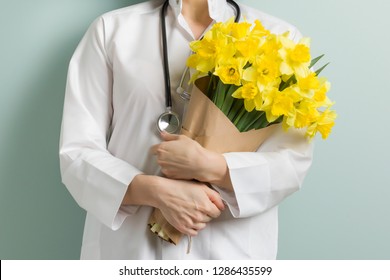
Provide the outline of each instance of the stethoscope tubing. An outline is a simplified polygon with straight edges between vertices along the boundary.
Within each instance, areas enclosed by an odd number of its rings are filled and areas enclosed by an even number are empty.
[[[168,55],[167,44],[166,24],[165,17],[167,8],[169,4],[169,0],[166,0],[163,5],[161,12],[160,21],[161,19],[161,26],[163,57],[163,67],[164,71],[165,89],[166,103],[166,107],[167,109],[171,109],[172,105],[172,101],[170,89],[171,87],[169,69]]]
[[[166,23],[165,19],[167,8],[169,5],[169,0],[166,0],[163,5],[160,18],[161,20],[162,47],[163,55],[163,66],[164,72],[165,88],[166,106],[167,110],[171,110],[172,106],[171,85],[169,69],[168,52],[167,44]],[[241,11],[239,6],[235,1],[231,0],[227,0],[228,3],[233,6],[236,12],[235,21],[237,23],[240,19],[241,15]]]

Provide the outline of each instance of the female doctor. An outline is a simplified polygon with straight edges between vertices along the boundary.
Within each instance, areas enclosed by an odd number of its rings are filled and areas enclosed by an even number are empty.
[[[278,220],[278,204],[289,195],[298,190],[311,163],[312,148],[300,131],[292,130],[286,133],[278,126],[257,152],[220,154],[208,151],[187,137],[158,131],[156,121],[166,109],[167,99],[171,100],[170,107],[181,118],[185,102],[176,92],[190,52],[189,42],[199,38],[212,24],[240,15],[249,22],[259,19],[267,29],[274,33],[289,31],[294,40],[300,39],[300,33],[290,24],[241,4],[236,7],[232,1],[220,0],[166,0],[152,0],[104,14],[93,22],[77,48],[70,62],[64,105],[60,144],[60,160],[62,180],[78,204],[87,211],[81,254],[81,259],[275,259],[277,252]],[[176,246],[160,239],[151,233],[147,225],[149,217],[154,207],[160,209],[166,219],[181,232],[193,238],[191,252],[187,254],[187,244],[184,239]],[[204,182],[210,183],[215,187],[211,190]],[[168,83],[169,94],[163,92]]]

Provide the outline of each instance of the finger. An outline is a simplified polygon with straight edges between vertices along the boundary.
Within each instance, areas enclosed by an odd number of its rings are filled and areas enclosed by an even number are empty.
[[[212,217],[204,213],[205,212],[207,211],[207,207],[202,209],[205,209],[203,210],[202,210],[198,208],[195,210],[199,211],[199,212],[192,216],[192,220],[194,224],[199,223],[203,223],[205,224],[209,222],[213,219]],[[211,206],[215,207],[216,206],[212,204],[208,205]],[[218,209],[217,211],[219,211]]]
[[[165,141],[169,141],[176,140],[178,139],[180,135],[175,134],[171,134],[165,131],[162,131],[160,135],[161,135],[161,138]]]
[[[206,223],[195,223],[192,228],[196,231],[198,231],[202,230],[206,227]]]
[[[190,228],[188,229],[183,233],[191,236],[193,236],[191,237],[197,236],[198,232],[198,231],[192,228]]]
[[[207,223],[211,221],[213,218],[207,215],[206,214],[203,220],[203,223]]]
[[[209,208],[208,209],[207,208],[205,213],[209,216],[214,219],[219,217],[221,214],[221,210],[216,207],[215,204],[211,204]]]
[[[153,145],[150,149],[151,150],[149,150],[152,155],[157,155],[157,152],[159,148],[160,144],[155,144],[157,145]]]
[[[194,223],[190,223],[187,225],[180,224],[176,226],[173,226],[180,232],[186,235],[195,236],[197,235],[197,230],[192,227],[194,227]]]
[[[205,187],[205,191],[209,198],[211,202],[213,202],[216,207],[220,210],[223,211],[225,208],[225,206],[219,194],[215,191],[207,187],[206,189]]]

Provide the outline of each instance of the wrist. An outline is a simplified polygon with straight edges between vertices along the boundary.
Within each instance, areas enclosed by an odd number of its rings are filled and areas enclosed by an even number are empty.
[[[215,152],[204,149],[204,150],[201,156],[202,162],[200,165],[201,166],[199,174],[199,178],[196,179],[203,182],[207,182],[227,189],[232,189],[227,163],[223,155]]]
[[[140,174],[135,176],[129,186],[122,203],[124,205],[144,205],[148,206],[157,207],[159,200],[159,186],[160,186],[159,182],[161,177],[149,175]]]

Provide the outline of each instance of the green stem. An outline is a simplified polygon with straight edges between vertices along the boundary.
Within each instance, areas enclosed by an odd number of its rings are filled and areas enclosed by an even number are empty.
[[[282,82],[279,87],[279,91],[282,91],[288,87],[292,84],[295,84],[297,81],[295,75],[292,75],[286,82]]]
[[[210,77],[209,84],[207,90],[207,95],[210,100],[213,100],[215,92],[215,81],[216,77],[213,75],[208,76]]]
[[[283,120],[283,115],[281,116],[271,123],[268,123],[267,126],[274,124],[281,123]]]
[[[237,127],[237,126],[240,121],[242,117],[245,113],[246,112],[247,112],[245,108],[246,107],[242,107],[238,115],[235,119],[234,122],[233,122],[236,127]]]
[[[245,128],[246,124],[250,121],[247,121],[250,119],[253,112],[249,112],[245,110],[245,112],[242,116],[238,122],[236,126],[240,132],[242,132],[246,131]]]
[[[227,116],[228,116],[230,111],[234,105],[234,103],[238,101],[239,100],[231,96],[236,91],[237,87],[238,86],[232,85],[231,84],[227,91],[222,107],[222,112]]]
[[[230,120],[234,123],[234,120],[241,110],[244,105],[242,99],[235,99],[233,103],[233,105],[229,111],[228,115],[227,115]]]
[[[227,94],[228,89],[230,85],[226,85],[220,80],[218,80],[217,88],[216,89],[216,93],[213,101],[216,106],[221,109],[223,105],[225,98],[225,97]]]
[[[244,131],[248,131],[259,121],[261,117],[265,114],[264,111],[255,111],[257,112],[256,116],[252,121],[248,123],[246,127],[245,126]]]

